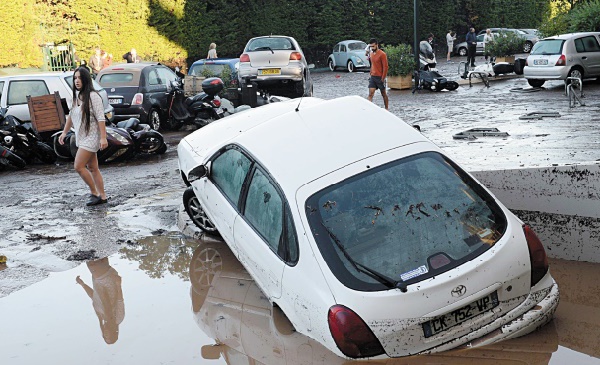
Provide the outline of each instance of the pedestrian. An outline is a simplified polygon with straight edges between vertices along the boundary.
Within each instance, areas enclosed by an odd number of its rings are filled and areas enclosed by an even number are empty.
[[[103,337],[107,344],[113,344],[118,340],[120,323],[124,320],[125,313],[122,289],[122,280],[118,273],[109,263],[106,257],[101,259],[88,261],[87,265],[92,275],[92,287],[88,286],[78,275],[75,282],[80,285],[85,291],[92,301],[93,308],[98,318]]]
[[[215,43],[211,43],[209,46],[209,50],[208,52],[207,59],[214,59],[218,58],[216,50],[216,45]]]
[[[141,62],[141,58],[138,54],[137,56],[137,52],[135,48],[132,48],[130,51],[125,54],[121,57],[127,61],[127,63],[137,63]]]
[[[103,69],[111,66],[113,61],[113,55],[109,53],[107,53],[103,50],[101,53],[103,61]]]
[[[454,42],[456,39],[455,32],[454,32],[451,30],[449,30],[446,36],[447,45],[448,49],[447,56],[447,63],[450,63],[451,61],[451,53],[453,52]]]
[[[434,48],[434,37],[433,33],[429,33],[428,38],[427,40],[430,45],[431,45],[432,49]]]
[[[470,65],[471,67],[475,67],[475,60],[477,41],[475,30],[472,26],[466,36],[467,48],[467,65],[471,64]]]
[[[101,54],[101,49],[97,47],[96,49],[95,47],[95,54],[90,58],[89,65],[93,74],[94,79],[95,78],[97,74],[101,71],[104,65],[104,63]]]
[[[368,100],[372,102],[376,89],[379,89],[384,101],[385,109],[389,111],[388,98],[386,91],[386,80],[388,69],[388,63],[387,56],[383,50],[379,48],[378,41],[374,38],[372,38],[369,43],[371,50],[371,65],[369,83],[369,93]]]
[[[484,57],[487,64],[488,60],[488,45],[490,45],[494,40],[494,36],[492,32],[491,34],[491,29],[487,28],[484,36],[483,43],[484,53]],[[490,57],[490,62],[493,62],[493,58],[491,54]]]
[[[103,102],[98,92],[94,89],[89,71],[83,67],[78,67],[73,74],[73,95],[72,108],[68,116],[63,130],[59,138],[59,143],[64,145],[64,139],[68,131],[73,127],[78,149],[75,157],[74,168],[91,191],[86,204],[90,206],[107,203],[107,198],[104,189],[104,181],[98,166],[97,151],[108,147]]]

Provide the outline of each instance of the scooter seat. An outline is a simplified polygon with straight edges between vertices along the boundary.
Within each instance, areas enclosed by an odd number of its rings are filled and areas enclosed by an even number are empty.
[[[212,98],[209,95],[203,92],[190,97],[188,97],[185,101],[185,105],[188,106],[189,106],[198,101],[205,100],[208,98]]]
[[[135,131],[137,131],[140,123],[139,119],[135,118],[130,118],[130,119],[116,123],[118,128],[131,129]]]

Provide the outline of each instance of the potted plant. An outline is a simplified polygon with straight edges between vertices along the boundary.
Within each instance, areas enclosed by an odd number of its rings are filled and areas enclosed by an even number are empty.
[[[494,41],[487,44],[486,46],[485,53],[496,58],[496,62],[503,62],[514,63],[515,59],[514,55],[522,51],[526,40],[513,32],[503,32],[494,35]]]
[[[410,89],[412,86],[412,75],[416,68],[416,64],[411,47],[407,44],[400,44],[396,46],[384,46],[383,49],[387,56],[388,60],[388,65],[387,82],[389,88],[396,89]]]

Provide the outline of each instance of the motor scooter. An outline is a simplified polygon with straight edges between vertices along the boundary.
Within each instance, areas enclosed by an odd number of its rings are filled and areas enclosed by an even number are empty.
[[[451,91],[457,89],[459,85],[457,82],[448,80],[437,71],[437,60],[430,43],[425,40],[420,42],[419,47],[419,71],[415,73],[415,88],[413,89],[413,93],[418,89],[426,89],[437,92],[446,89]]]
[[[10,167],[18,169],[22,169],[26,166],[26,162],[20,157],[14,153],[9,149],[1,144],[0,145],[0,170],[2,170],[6,167]]]
[[[5,107],[0,110],[0,136],[2,139],[0,143],[6,148],[29,164],[39,161],[47,164],[54,163],[57,157],[52,148],[48,144],[44,143],[39,135],[30,123],[23,123],[19,118],[6,114],[7,110]]]
[[[184,125],[191,124],[202,127],[225,116],[221,104],[221,100],[217,95],[224,87],[223,81],[217,77],[213,77],[203,80],[202,85],[203,92],[193,96],[185,98],[182,81],[184,76],[181,72],[177,72],[179,79],[171,82],[171,88],[169,98],[169,102],[168,119],[167,124],[170,129],[175,130],[179,129]]]

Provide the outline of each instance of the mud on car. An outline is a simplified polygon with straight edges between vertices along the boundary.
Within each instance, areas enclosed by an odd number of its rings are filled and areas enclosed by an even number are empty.
[[[178,146],[178,162],[185,183],[191,186],[184,192],[184,206],[195,223],[208,232],[219,233],[272,304],[282,309],[297,331],[310,337],[344,358],[397,357],[442,351],[465,345],[480,346],[527,334],[550,321],[559,301],[559,288],[550,273],[544,247],[533,231],[440,149],[404,121],[363,98],[354,95],[328,101],[307,97],[299,108],[297,100],[279,102],[231,116],[186,136]]]

